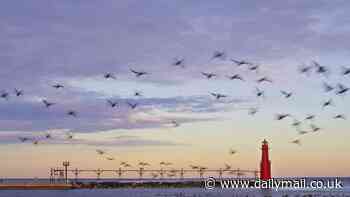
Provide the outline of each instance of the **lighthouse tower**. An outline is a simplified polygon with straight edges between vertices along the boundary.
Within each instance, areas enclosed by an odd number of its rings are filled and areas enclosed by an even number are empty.
[[[262,149],[262,154],[260,166],[260,179],[262,180],[266,180],[271,179],[271,163],[269,159],[269,152],[268,143],[265,138],[263,142],[262,141],[262,146],[261,151]]]

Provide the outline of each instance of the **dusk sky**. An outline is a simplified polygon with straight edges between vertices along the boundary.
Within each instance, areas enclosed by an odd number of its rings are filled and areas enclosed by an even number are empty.
[[[226,162],[240,169],[259,169],[261,140],[269,140],[273,176],[350,176],[350,123],[349,93],[337,96],[335,91],[325,92],[322,84],[326,82],[335,87],[340,83],[350,88],[350,75],[342,75],[343,67],[350,68],[350,26],[349,1],[274,0],[270,1],[218,1],[158,0],[138,1],[134,0],[74,1],[65,0],[55,1],[40,0],[34,1],[20,1],[2,0],[0,4],[0,93],[11,93],[8,99],[0,98],[0,154],[1,162],[0,177],[47,177],[49,168],[59,166],[63,160],[70,160],[73,168],[119,168],[120,161],[127,161],[134,165],[141,161],[148,161],[154,168],[158,168],[160,160],[174,163],[174,168],[202,165],[213,169],[223,167]],[[310,131],[310,123],[322,128],[317,132],[311,132],[301,136],[292,125],[293,119],[274,120],[277,113],[288,113],[302,122],[301,130]],[[297,72],[301,65],[311,65],[313,60],[330,70],[326,76],[312,72],[308,75]],[[252,71],[245,65],[239,67],[232,62],[230,58],[249,61],[260,66],[258,72]],[[103,149],[115,158],[114,162],[97,155],[95,149]],[[38,145],[27,142],[22,143],[17,137],[26,137],[40,141]],[[227,75],[240,74],[246,81],[228,80]],[[146,76],[136,77],[129,69],[148,72]],[[256,98],[255,87],[265,91],[265,98]],[[225,51],[225,58],[212,58],[214,51]],[[106,99],[116,100],[119,105],[116,109],[108,106]],[[200,72],[211,72],[218,75],[212,79],[206,79]],[[274,82],[257,84],[256,80],[265,76]],[[176,59],[184,59],[184,68],[172,65]],[[218,100],[209,94],[214,92],[229,96]],[[293,92],[293,97],[285,99],[280,90]],[[56,104],[47,109],[42,102],[42,98]],[[334,105],[323,108],[322,103],[332,98]],[[314,121],[303,121],[308,114],[317,115]],[[116,80],[103,78],[106,73],[114,73]],[[129,109],[127,102],[140,104],[136,109]],[[258,112],[252,117],[248,112],[250,108],[258,108]],[[74,110],[78,113],[76,118],[67,115],[68,110]],[[23,90],[23,95],[17,97],[14,93],[15,88]],[[333,119],[338,114],[344,114],[348,120]],[[57,83],[64,85],[63,89],[56,89],[51,86]],[[134,97],[135,90],[142,92],[142,97]],[[296,139],[300,139],[301,145],[290,143]],[[231,148],[237,150],[236,154],[228,155]],[[67,133],[73,133],[73,139],[66,139]],[[44,139],[47,133],[52,134],[52,139]],[[178,128],[172,125],[172,120],[179,123]]]

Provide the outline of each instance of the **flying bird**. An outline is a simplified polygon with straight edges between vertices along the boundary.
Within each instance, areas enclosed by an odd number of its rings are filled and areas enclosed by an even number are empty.
[[[300,146],[301,145],[301,141],[298,139],[294,140],[290,142]]]
[[[312,66],[306,66],[304,65],[299,68],[299,72],[303,74],[309,74],[312,69]]]
[[[47,108],[52,107],[50,106],[55,105],[55,103],[50,102],[45,99],[43,99],[42,102],[45,106]]]
[[[150,166],[150,164],[146,162],[139,162],[139,164],[137,165],[142,166]]]
[[[110,106],[110,107],[114,108],[118,106],[118,102],[114,101],[108,99],[107,102]]]
[[[217,93],[209,93],[218,100],[221,98],[224,98],[228,96],[223,94]]]
[[[301,125],[301,121],[300,121],[296,119],[294,119],[292,125],[294,127],[299,127]]]
[[[77,117],[77,112],[73,110],[69,110],[67,113],[67,115],[74,117]]]
[[[290,114],[277,114],[276,116],[276,120],[282,120],[286,118],[286,117],[290,117]]]
[[[134,94],[135,97],[141,97],[142,95],[143,94],[139,91],[135,91]]]
[[[133,103],[127,102],[128,106],[132,109],[135,109],[138,105],[138,103]]]
[[[25,142],[30,140],[30,138],[26,137],[18,137],[18,138],[21,142]]]
[[[231,166],[227,164],[225,164],[224,172],[225,171],[227,171],[231,169]]]
[[[213,59],[224,59],[225,57],[225,52],[223,51],[214,51],[212,58]]]
[[[256,81],[259,83],[265,82],[272,83],[272,80],[266,77],[261,77],[263,78],[260,78]]]
[[[68,132],[65,134],[67,139],[69,140],[73,139],[74,136],[72,132]]]
[[[341,119],[346,120],[346,119],[345,115],[341,114],[339,114],[335,116],[332,118],[337,119]]]
[[[320,128],[313,124],[310,125],[310,126],[313,132],[316,132],[320,130],[322,128]]]
[[[9,93],[8,93],[4,91],[1,93],[0,92],[0,97],[4,99],[8,100],[9,96]]]
[[[100,149],[96,149],[97,154],[102,155],[104,155],[106,152],[105,151]]]
[[[337,86],[338,89],[336,93],[338,95],[342,95],[346,93],[349,89],[349,88],[344,86],[344,85],[339,83]]]
[[[110,161],[116,160],[115,159],[115,158],[110,156],[107,156],[106,159]]]
[[[253,108],[255,107],[251,108],[250,108],[248,112],[249,115],[254,115],[258,112],[258,108]]]
[[[312,61],[313,64],[316,69],[316,72],[320,74],[325,74],[329,71],[328,70],[325,66],[321,66],[318,62],[314,61]]]
[[[333,90],[335,88],[329,84],[325,82],[324,81],[323,86],[325,92],[329,92]]]
[[[306,120],[314,120],[315,119],[315,115],[307,115],[305,119]]]
[[[249,65],[249,70],[254,71],[258,71],[259,67],[259,65],[251,65],[250,67]]]
[[[64,88],[64,86],[60,84],[54,84],[56,85],[52,85],[52,87],[57,89]]]
[[[229,151],[229,154],[232,155],[236,154],[237,152],[237,151],[231,148]]]
[[[208,79],[210,79],[217,76],[216,74],[212,73],[201,72],[202,76],[203,75]]]
[[[239,80],[244,81],[244,79],[238,74],[234,74],[236,75],[228,76],[227,77],[231,80]]]
[[[281,93],[285,98],[289,98],[294,94],[291,92],[283,91],[282,89]]]
[[[230,60],[238,66],[245,65],[253,65],[251,63],[243,60],[236,60],[231,58]]]
[[[259,89],[259,88],[256,87],[256,96],[259,97],[264,97],[264,91]]]
[[[114,74],[110,73],[106,73],[105,75],[104,73],[104,78],[107,79],[114,79],[115,81],[116,78]]]
[[[131,72],[135,74],[136,77],[141,77],[141,76],[149,74],[149,73],[142,71],[138,71],[131,69],[130,70]]]
[[[23,91],[19,89],[15,88],[14,91],[16,96],[22,96],[23,95]]]
[[[46,139],[51,139],[52,137],[53,136],[49,133],[46,133],[45,136]]]
[[[344,67],[343,68],[342,74],[345,76],[345,75],[349,75],[350,73],[350,68]]]
[[[184,59],[183,58],[181,59],[177,59],[177,57],[172,65],[174,66],[178,66],[182,68],[186,67],[184,65]]]
[[[330,99],[326,101],[322,104],[323,109],[324,108],[328,106],[332,106],[333,104],[333,103],[332,99]]]
[[[306,131],[300,130],[299,133],[300,135],[304,135],[308,133],[308,131]]]

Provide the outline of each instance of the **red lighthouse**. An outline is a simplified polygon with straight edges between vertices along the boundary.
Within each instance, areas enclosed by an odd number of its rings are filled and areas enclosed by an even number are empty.
[[[265,138],[263,142],[262,141],[262,146],[261,151],[262,149],[262,156],[260,166],[260,179],[262,180],[266,180],[271,179],[271,163],[269,159],[269,152],[268,143]]]

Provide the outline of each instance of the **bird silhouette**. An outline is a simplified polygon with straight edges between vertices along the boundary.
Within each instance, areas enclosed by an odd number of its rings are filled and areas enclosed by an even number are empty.
[[[332,99],[330,99],[328,100],[324,102],[323,101],[322,107],[324,108],[328,106],[332,106],[333,104],[333,103]]]
[[[256,91],[256,96],[259,97],[264,97],[265,94],[263,90],[260,90],[260,89],[256,87],[255,89]]]
[[[202,76],[203,75],[208,79],[210,79],[217,76],[216,74],[212,73],[201,72]]]
[[[176,58],[173,64],[171,65],[176,66],[183,68],[185,67],[184,64],[184,59],[183,58],[181,59]]]
[[[300,130],[299,133],[300,135],[304,135],[308,133],[308,131],[306,131]]]
[[[18,138],[21,142],[25,142],[30,140],[30,138],[26,137],[18,137]]]
[[[342,114],[338,114],[336,115],[332,118],[337,119],[341,119],[346,120],[346,119],[345,115]]]
[[[34,140],[32,141],[33,145],[38,145],[39,144],[39,140]]]
[[[50,106],[55,105],[55,103],[50,102],[45,99],[43,99],[42,102],[45,106],[47,108],[52,107]]]
[[[212,58],[213,59],[224,59],[225,57],[225,52],[223,51],[214,51]]]
[[[349,88],[344,86],[344,85],[339,83],[338,85],[337,83],[337,90],[336,94],[338,95],[342,95],[346,93],[349,89]]]
[[[316,69],[316,72],[319,74],[324,74],[328,73],[328,69],[324,66],[321,66],[318,62],[314,61],[312,61],[313,64]]]
[[[138,103],[135,103],[127,102],[128,106],[132,109],[136,109],[136,108],[138,105]]]
[[[199,169],[199,166],[191,165],[190,164],[190,168],[194,170],[197,169]]]
[[[231,61],[237,65],[237,66],[246,65],[253,65],[251,63],[243,60],[236,60],[231,58],[230,61]]]
[[[312,69],[312,66],[306,66],[304,65],[299,68],[299,72],[303,74],[309,74]]]
[[[276,114],[276,120],[282,120],[286,118],[292,116],[289,114]]]
[[[229,154],[232,155],[236,154],[237,152],[237,151],[231,148],[229,151]]]
[[[65,134],[67,139],[69,140],[73,139],[74,136],[72,132],[68,132]]]
[[[314,120],[315,119],[315,115],[307,115],[305,119],[306,120]]]
[[[136,77],[140,77],[144,75],[148,75],[149,73],[142,71],[138,71],[131,69],[130,70],[131,72],[135,74]]]
[[[6,100],[10,99],[9,98],[9,93],[8,93],[4,91],[0,93],[0,97]]]
[[[110,107],[114,108],[118,106],[118,102],[114,101],[108,99],[107,102],[108,103]]]
[[[299,127],[301,125],[301,121],[300,121],[296,119],[294,119],[292,125],[294,127]]]
[[[218,100],[222,98],[224,98],[228,96],[223,94],[217,93],[209,93]]]
[[[272,80],[266,77],[261,77],[263,78],[260,78],[256,81],[259,83],[265,82],[272,83]]]
[[[349,75],[350,73],[350,68],[344,67],[341,69],[343,70],[342,73],[344,76],[347,75]]]
[[[250,65],[248,68],[250,69],[248,70],[255,71],[257,72],[259,68],[259,65]]]
[[[311,124],[310,127],[314,133],[315,132],[316,132],[320,130],[322,128],[315,126],[317,125]]]
[[[46,139],[51,139],[52,137],[53,136],[49,133],[46,133],[45,136]]]
[[[56,84],[51,87],[58,89],[63,88],[64,88],[64,86],[60,84]]]
[[[106,159],[110,161],[116,160],[115,159],[115,158],[110,156],[107,156]]]
[[[298,139],[296,139],[290,142],[300,146],[301,145],[301,141]]]
[[[105,151],[100,149],[96,149],[97,154],[102,155],[104,155],[106,152]]]
[[[231,166],[227,164],[225,164],[224,172],[225,171],[227,171],[231,169]]]
[[[77,117],[77,112],[73,110],[69,110],[67,113],[67,115],[74,117]]]
[[[238,74],[234,74],[236,75],[228,76],[227,77],[231,80],[237,80],[244,81],[244,79]]]
[[[114,74],[110,73],[106,73],[105,75],[104,73],[104,78],[107,79],[114,79],[115,81],[116,78]]]
[[[329,92],[333,90],[335,88],[329,84],[325,82],[324,81],[323,86],[325,92]]]
[[[14,91],[16,96],[22,96],[23,94],[23,90],[17,89],[15,87]]]
[[[254,108],[250,108],[248,112],[249,115],[254,115],[258,112],[258,108],[252,107]]]
[[[142,95],[143,94],[139,91],[135,91],[134,94],[135,97],[141,97]]]
[[[140,166],[144,166],[142,167],[146,166],[150,166],[150,164],[146,162],[139,162],[138,165]]]
[[[285,98],[289,98],[294,94],[291,92],[283,91],[282,89],[281,93]]]

